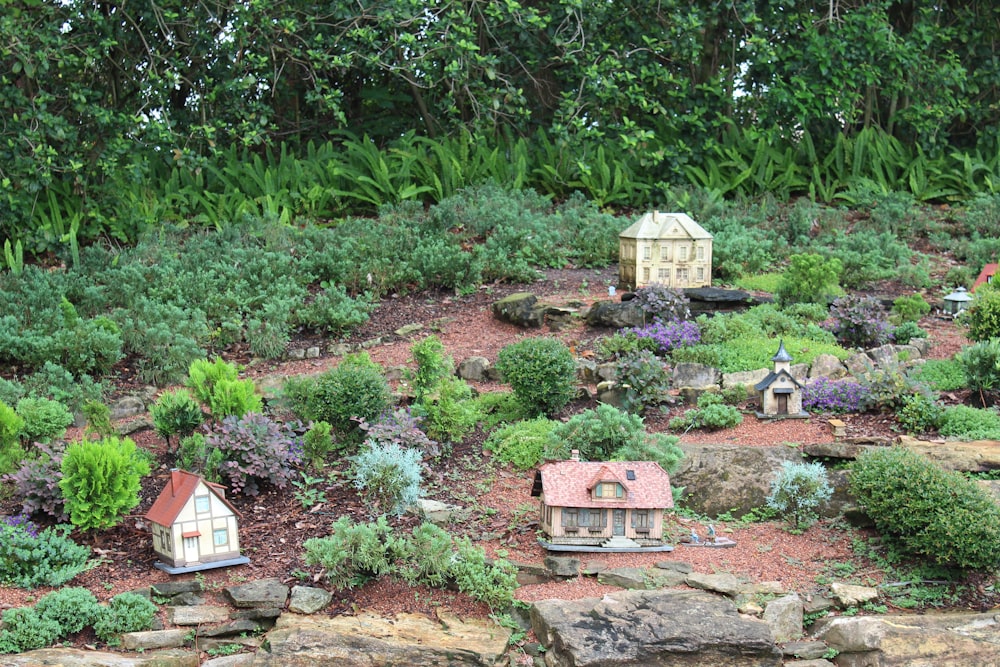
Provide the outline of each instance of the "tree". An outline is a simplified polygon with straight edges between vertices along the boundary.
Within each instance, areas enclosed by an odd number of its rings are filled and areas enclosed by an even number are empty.
[[[117,525],[125,513],[139,504],[140,478],[150,471],[149,463],[139,453],[134,442],[128,438],[120,439],[114,436],[98,441],[81,441],[73,443],[66,449],[62,463],[62,480],[58,483],[65,499],[65,508],[73,525],[83,530],[99,530]]]

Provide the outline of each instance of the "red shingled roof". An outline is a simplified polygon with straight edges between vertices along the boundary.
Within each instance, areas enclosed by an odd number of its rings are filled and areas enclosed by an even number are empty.
[[[180,470],[172,470],[170,480],[145,516],[147,520],[160,525],[169,526],[173,524],[186,503],[191,497],[200,482],[204,482],[210,491],[214,494],[235,514],[239,517],[239,512],[225,499],[223,486],[206,481],[201,477],[192,473]]]
[[[545,502],[548,506],[592,508],[610,507],[646,509],[673,508],[673,500],[668,473],[655,462],[636,461],[632,462],[584,462],[571,460],[545,463],[538,470]],[[598,482],[620,482],[625,489],[625,498],[611,500],[594,498],[591,491]],[[633,473],[635,479],[629,479],[629,470]]]
[[[988,282],[990,277],[995,277],[1000,267],[1000,264],[996,263],[990,263],[985,265],[979,276],[977,278],[970,291],[974,292],[979,286]]]

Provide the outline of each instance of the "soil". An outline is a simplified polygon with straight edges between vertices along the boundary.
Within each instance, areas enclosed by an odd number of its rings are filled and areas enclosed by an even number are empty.
[[[489,306],[498,298],[519,291],[530,291],[549,302],[589,304],[608,295],[608,288],[617,278],[614,268],[550,270],[542,281],[529,285],[494,284],[466,295],[438,292],[389,296],[373,313],[369,322],[342,342],[359,343],[382,337],[383,343],[366,349],[372,358],[387,368],[410,365],[409,348],[413,341],[433,332],[456,362],[474,355],[494,360],[501,347],[523,335],[557,335],[582,355],[589,355],[597,338],[609,332],[588,329],[582,323],[557,332],[544,328],[528,331],[494,320]],[[883,583],[887,575],[874,563],[852,552],[852,540],[872,536],[839,522],[822,522],[795,536],[780,522],[750,523],[716,521],[716,531],[736,541],[735,549],[699,549],[680,544],[673,552],[656,554],[594,554],[590,559],[610,566],[648,566],[663,560],[688,561],[698,572],[729,572],[754,582],[775,581],[806,596],[820,594],[823,582],[850,563],[854,581],[872,584]],[[328,535],[331,522],[346,514],[357,521],[370,520],[367,509],[342,475],[344,464],[327,467],[323,501],[307,507],[292,489],[267,488],[257,497],[230,497],[242,516],[240,530],[243,553],[251,558],[249,565],[200,573],[210,592],[237,582],[273,577],[292,583],[326,584],[320,569],[306,566],[302,559],[304,540]],[[548,553],[536,543],[536,500],[529,496],[533,474],[498,465],[481,448],[484,434],[477,430],[441,462],[428,461],[425,484],[429,497],[472,509],[471,519],[451,531],[468,535],[492,554],[502,553],[520,563],[541,563]],[[143,517],[163,487],[175,462],[164,441],[146,426],[129,436],[157,457],[153,474],[144,480],[141,503],[121,526],[97,535],[73,535],[79,541],[92,545],[100,563],[71,582],[90,589],[101,599],[172,578],[152,565],[156,559]],[[399,612],[433,613],[443,606],[463,615],[488,616],[488,608],[455,591],[412,588],[385,577],[356,588],[337,592],[329,614],[366,610],[387,614]],[[690,432],[681,436],[682,441],[732,443],[748,446],[833,441],[826,415],[814,414],[807,419],[763,422],[751,417],[735,428],[712,432]],[[581,577],[558,583],[520,587],[515,594],[519,600],[598,596],[615,589],[598,584],[594,577]],[[236,353],[230,359],[248,365],[246,375],[256,377],[322,372],[340,361],[334,356],[283,363],[260,363]],[[967,342],[952,322],[928,318],[919,323],[932,334],[931,358],[949,358]],[[893,415],[868,414],[838,416],[847,423],[847,436],[893,438],[897,435]],[[953,603],[956,607],[982,609],[996,604],[989,587],[972,585]],[[0,608],[29,604],[45,592],[0,587]],[[680,408],[646,416],[647,430],[664,432],[668,421]],[[687,536],[693,527],[704,535],[704,524],[677,516],[672,525],[675,537]],[[0,515],[17,513],[20,506],[10,497],[0,503]],[[562,415],[597,406],[592,399],[577,400]],[[407,338],[394,334],[401,326],[418,323],[424,328]],[[320,345],[323,350],[333,341],[303,338],[293,346]],[[392,521],[401,528],[416,525],[416,518],[407,516]],[[484,382],[476,387],[480,391],[498,390],[502,386]]]

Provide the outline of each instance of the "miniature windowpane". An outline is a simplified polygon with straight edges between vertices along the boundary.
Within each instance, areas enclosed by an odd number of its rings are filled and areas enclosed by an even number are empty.
[[[633,510],[632,515],[632,528],[649,528],[649,510]]]
[[[704,279],[704,268],[702,267],[698,267],[696,271],[697,279],[699,281],[703,281]]]
[[[197,513],[208,512],[210,509],[210,505],[209,498],[206,494],[202,496],[195,496],[195,508]]]
[[[566,528],[574,528],[578,526],[578,510],[574,508],[564,508],[562,511],[562,525]]]
[[[698,246],[696,250],[696,255],[698,260],[704,260],[705,258],[705,248],[702,246]]]
[[[669,261],[670,257],[670,245],[662,245],[660,251],[660,256],[661,260],[665,261]]]
[[[643,270],[643,274],[644,282],[648,283],[650,280],[650,268],[648,267],[644,267]]]
[[[228,530],[223,528],[213,530],[213,540],[215,546],[226,546],[228,543]]]
[[[652,256],[652,247],[649,245],[643,245],[643,260],[650,260]]]
[[[663,282],[669,281],[670,269],[662,267],[658,269],[658,281]]]
[[[679,250],[678,255],[679,261],[686,261],[688,258],[688,250],[687,246],[682,246],[677,250]]]

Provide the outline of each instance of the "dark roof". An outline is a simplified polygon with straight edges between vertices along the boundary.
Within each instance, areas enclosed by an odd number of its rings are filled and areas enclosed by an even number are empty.
[[[788,362],[792,361],[792,357],[786,350],[783,344],[783,339],[779,344],[779,348],[775,355],[772,357],[772,361],[777,362]]]
[[[797,387],[801,388],[802,386],[788,371],[782,370],[778,372],[771,372],[762,380],[755,385],[755,389],[758,391],[763,391],[769,387],[780,378],[783,376],[788,378]]]

